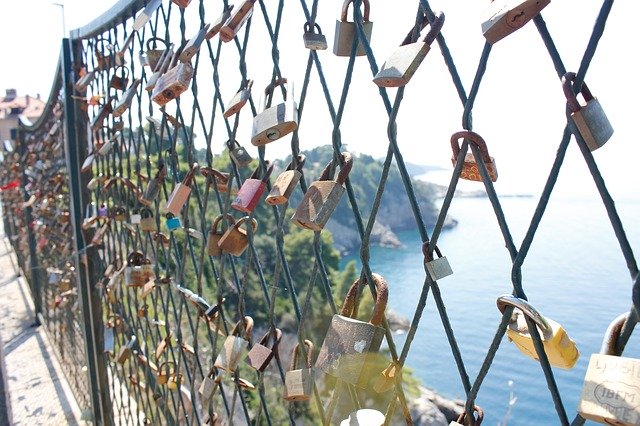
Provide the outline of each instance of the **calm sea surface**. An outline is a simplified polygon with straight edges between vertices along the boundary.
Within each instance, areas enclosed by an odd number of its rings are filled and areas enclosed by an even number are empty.
[[[553,195],[523,267],[523,285],[530,302],[544,315],[561,323],[578,346],[582,356],[572,370],[553,369],[570,420],[574,416],[590,354],[599,351],[605,329],[612,320],[631,306],[631,278],[603,206],[598,198]],[[489,200],[485,198],[455,198],[449,213],[459,221],[459,226],[441,235],[438,245],[451,264],[454,274],[438,282],[455,335],[472,382],[477,374],[500,320],[495,301],[498,296],[512,291],[510,278],[511,262]],[[476,401],[485,411],[485,424],[496,425],[504,422],[509,400],[509,380],[513,381],[513,391],[517,397],[508,425],[560,424],[541,369],[537,362],[521,354],[505,336]],[[407,363],[424,384],[449,397],[464,398],[465,393],[436,307],[430,293]],[[418,232],[406,232],[399,235],[404,245],[401,249],[371,248],[371,268],[385,277],[390,285],[389,307],[411,320],[418,302],[425,274]],[[501,203],[517,248],[527,229],[538,200],[533,198],[502,198]],[[616,204],[632,247],[640,254],[640,200],[624,200]],[[640,358],[640,340],[634,335],[624,355]],[[404,334],[395,337],[399,352],[406,339]],[[349,256],[343,262],[358,258]]]

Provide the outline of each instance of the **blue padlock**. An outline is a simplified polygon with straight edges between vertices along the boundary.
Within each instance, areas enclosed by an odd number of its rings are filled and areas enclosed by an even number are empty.
[[[175,216],[171,213],[167,213],[166,216],[166,222],[165,222],[167,230],[172,231],[173,231],[182,227],[181,221],[180,218]]]

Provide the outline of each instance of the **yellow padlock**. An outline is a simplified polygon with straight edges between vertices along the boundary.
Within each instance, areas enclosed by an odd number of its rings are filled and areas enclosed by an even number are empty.
[[[535,360],[539,359],[529,331],[525,316],[534,321],[541,336],[545,352],[551,365],[561,368],[569,369],[573,367],[579,358],[579,353],[574,341],[569,337],[564,329],[559,323],[544,317],[530,304],[526,301],[511,295],[502,295],[497,300],[497,307],[503,313],[508,305],[517,308],[513,313],[507,331],[507,336],[518,348],[522,352]]]

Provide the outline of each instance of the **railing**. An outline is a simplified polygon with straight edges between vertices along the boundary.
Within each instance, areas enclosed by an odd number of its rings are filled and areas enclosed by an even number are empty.
[[[239,213],[234,196],[255,168],[261,178],[267,170],[264,142],[257,150],[258,158],[243,163],[236,140],[245,146],[245,124],[262,110],[251,95],[239,114],[223,116],[234,90],[250,87],[250,76],[270,74],[272,84],[288,76],[281,70],[280,51],[290,47],[279,38],[284,22],[285,3],[242,2],[256,9],[235,38],[224,44],[218,36],[206,38],[191,60],[169,62],[177,68],[193,66],[193,78],[184,78],[189,89],[161,107],[157,99],[174,96],[171,91],[145,90],[155,74],[148,62],[162,62],[172,42],[175,52],[207,22],[213,22],[230,7],[196,0],[184,10],[169,2],[120,1],[102,17],[64,39],[56,82],[43,117],[35,125],[20,127],[16,153],[5,162],[5,182],[19,179],[22,192],[4,191],[5,224],[32,289],[37,310],[52,337],[80,405],[91,410],[96,424],[199,424],[217,421],[241,424],[338,423],[356,408],[373,405],[385,414],[386,424],[413,423],[400,371],[406,361],[430,291],[443,323],[466,395],[467,423],[473,418],[476,398],[514,310],[507,306],[479,374],[471,379],[462,359],[437,282],[429,272],[437,245],[473,135],[465,134],[450,183],[433,229],[429,232],[399,145],[396,120],[405,90],[400,86],[393,100],[383,86],[379,94],[388,116],[388,150],[370,206],[358,198],[348,177],[343,183],[347,193],[337,208],[349,212],[349,223],[359,233],[362,270],[354,277],[337,270],[337,255],[325,233],[298,229],[288,221],[305,194],[318,190],[311,183],[324,165],[307,164],[289,202],[271,207],[261,201]],[[366,283],[375,296],[377,278],[368,259],[371,236],[388,180],[395,176],[401,180],[425,253],[424,284],[406,342],[398,349],[384,317],[382,323],[388,354],[383,352],[375,379],[375,393],[316,372],[311,389],[303,389],[310,401],[285,404],[282,395],[294,345],[299,344],[302,360],[306,359],[305,339],[315,343],[314,360],[331,320],[354,278],[359,278],[358,295]],[[512,263],[513,295],[526,300],[521,269],[546,208],[573,132],[600,192],[633,279],[634,297],[638,296],[638,268],[615,207],[591,153],[570,118],[558,154],[522,245],[515,245],[491,179],[491,169],[476,144],[471,145],[486,192],[496,214]],[[282,103],[288,114],[295,109],[300,127],[306,126],[305,105],[310,92],[324,98],[333,125],[329,171],[348,169],[341,134],[355,60],[357,42],[343,47],[350,56],[338,99],[330,88],[318,51],[310,50],[297,104]],[[464,88],[442,34],[434,35],[464,108],[463,127],[471,131],[471,113],[492,47],[486,43],[471,89]],[[560,423],[570,423],[535,324],[527,320]],[[285,334],[267,368],[255,368],[243,361],[247,346],[271,345],[278,328]],[[580,87],[613,2],[605,0],[573,87]],[[380,69],[366,38],[362,12],[354,6],[355,31],[374,77]],[[566,71],[541,15],[533,18],[560,78]],[[420,0],[411,39],[416,41],[426,18],[434,25],[435,16],[426,0]],[[622,351],[638,319],[639,300],[635,300],[617,346]],[[248,50],[266,33],[271,43],[270,56]],[[318,1],[310,6],[302,0],[302,22],[315,23]],[[297,167],[301,150],[298,130],[292,131],[290,155]],[[133,32],[131,23],[156,4],[148,23]],[[295,95],[290,83],[272,88],[291,100]],[[254,323],[251,341],[243,320],[249,315]],[[271,122],[265,126],[268,139],[278,139]],[[310,87],[312,72],[318,75],[320,89]],[[229,60],[239,67],[239,73],[230,74]],[[351,176],[361,173],[355,157]],[[223,354],[241,357],[237,366]],[[244,219],[238,232],[229,224]],[[168,207],[175,216],[164,218]]]

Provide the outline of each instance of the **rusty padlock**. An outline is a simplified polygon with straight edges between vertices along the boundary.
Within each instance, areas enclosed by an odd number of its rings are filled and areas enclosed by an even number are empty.
[[[244,0],[234,8],[227,20],[220,30],[220,39],[224,42],[229,42],[233,40],[239,30],[252,15],[254,4],[256,0]]]
[[[240,361],[246,354],[248,350],[248,346],[251,339],[253,328],[253,319],[249,316],[245,316],[242,320],[237,322],[232,330],[230,335],[226,338],[222,348],[217,357],[214,363],[214,367],[233,373],[236,369]]]
[[[358,37],[355,22],[351,22],[347,20],[348,10],[349,6],[354,0],[345,0],[342,7],[341,15],[341,19],[336,21],[336,25],[333,51],[336,56],[351,56],[352,46],[354,42]],[[365,37],[370,42],[373,23],[369,20],[370,12],[369,0],[362,0],[364,6],[363,21],[362,23]],[[358,40],[358,46],[356,50],[356,56],[361,56],[365,55],[364,45]]]
[[[285,374],[285,385],[283,393],[283,398],[287,401],[305,401],[311,398],[313,390],[314,378],[314,374],[312,369],[314,344],[310,341],[305,339],[304,344],[306,348],[307,355],[305,364],[302,368],[298,368],[298,357],[301,351],[299,343],[293,348],[289,370]]]
[[[294,98],[294,86],[292,82],[289,84],[286,78],[280,78],[266,87],[261,104],[261,111],[253,118],[253,124],[251,142],[254,146],[262,146],[281,138],[296,130],[298,126],[298,114],[297,105]],[[285,87],[287,84],[287,89],[284,101],[275,105],[271,105],[275,89],[279,86]]]
[[[215,183],[218,193],[227,193],[230,181],[230,174],[225,172],[220,171],[211,167],[200,166],[200,173],[207,178],[207,184],[212,185]]]
[[[254,211],[262,196],[267,186],[268,181],[273,169],[273,165],[267,160],[265,163],[266,170],[261,180],[259,179],[260,165],[257,166],[250,178],[244,181],[235,198],[231,205],[232,208],[246,213],[250,213]]]
[[[488,43],[493,44],[519,29],[540,13],[550,2],[550,0],[494,0],[485,13],[485,17],[481,26],[483,34]]]
[[[320,27],[317,23],[306,22],[304,25],[304,30],[303,39],[305,48],[312,50],[326,50],[328,46],[326,38],[322,31]]]
[[[251,96],[251,89],[253,84],[253,80],[248,80],[244,82],[239,90],[234,96],[232,100],[228,103],[223,115],[225,118],[229,118],[234,115],[238,113],[250,98]]]
[[[204,27],[199,30],[197,34],[188,41],[178,58],[180,62],[186,62],[190,61],[193,56],[198,52],[205,38],[205,36],[208,31],[210,24],[206,24]]]
[[[495,159],[489,155],[486,143],[482,137],[474,132],[465,130],[454,133],[451,138],[451,145],[453,152],[451,159],[454,168],[457,162],[457,158],[461,149],[458,141],[463,138],[476,145],[480,151],[483,163],[485,164],[488,174],[492,182],[496,181],[498,176]],[[460,178],[475,181],[483,181],[474,153],[468,152],[465,156],[463,167],[461,171]]]
[[[446,257],[442,255],[440,249],[436,246],[434,250],[439,258],[434,259],[432,253],[429,252],[429,243],[428,241],[423,244],[422,248],[425,260],[425,267],[430,276],[433,281],[437,281],[448,276],[454,274]]]
[[[217,35],[220,31],[229,18],[233,9],[233,4],[228,5],[223,7],[223,12],[218,18],[211,26],[209,30],[204,37],[207,39],[211,39]]]
[[[130,87],[126,90],[122,96],[122,99],[118,103],[113,111],[112,115],[115,117],[119,117],[123,115],[129,108],[134,98],[137,93],[137,89],[141,82],[141,79],[135,79]]]
[[[388,296],[388,286],[383,276],[372,274],[377,294],[371,319],[367,324],[352,317],[357,303],[356,299],[360,280],[356,280],[350,288],[344,302],[340,315],[334,315],[320,350],[315,366],[326,373],[358,387],[365,388],[373,374],[377,373],[375,367],[379,349],[386,331],[381,326],[383,322]]]
[[[422,41],[411,42],[413,31],[412,29],[401,45],[385,62],[372,81],[380,87],[398,87],[406,85],[410,80],[428,53],[431,45],[438,35],[443,25],[445,18],[443,12],[437,12],[431,25],[428,33]],[[429,24],[426,14],[423,17],[423,27]]]
[[[167,202],[166,209],[171,214],[178,215],[183,206],[188,199],[191,191],[191,186],[194,182],[195,174],[198,169],[198,163],[193,163],[190,170],[187,173],[181,182],[176,185]]]
[[[167,44],[165,40],[157,37],[152,37],[147,40],[146,45],[146,52],[139,55],[140,63],[144,66],[148,66],[154,72],[156,68],[163,55],[168,48]],[[159,41],[164,47],[160,49],[156,46]]]
[[[178,49],[175,54],[171,62],[170,67],[163,75],[159,77],[151,95],[152,100],[160,106],[163,106],[172,100],[177,98],[189,88],[194,72],[193,66],[189,61],[183,62],[178,61],[182,53],[182,49]]]
[[[278,347],[281,340],[282,334],[281,330],[278,327],[273,330],[268,330],[258,343],[254,344],[246,356],[245,361],[247,364],[259,372],[263,372],[267,367],[273,358],[273,357],[278,355]],[[271,347],[268,346],[270,339],[272,342]]]
[[[290,162],[286,170],[278,176],[269,194],[265,200],[267,204],[274,205],[280,205],[286,203],[297,185],[302,175],[302,169],[306,160],[306,155],[300,154],[297,158],[296,164],[294,167],[294,161]]]
[[[318,181],[313,182],[309,187],[291,219],[299,227],[316,231],[321,231],[325,226],[331,215],[336,208],[345,190],[343,186],[352,168],[352,157],[350,153],[344,152],[342,156],[343,163],[335,181],[331,180],[330,174],[332,163],[328,164],[323,171]]]
[[[229,214],[217,216],[213,222],[210,230],[208,234],[207,243],[207,254],[210,256],[221,256],[223,253],[222,249],[218,246],[219,242],[223,235],[223,232],[219,229],[219,225],[223,218],[226,218],[232,228],[236,223],[234,217]]]
[[[114,73],[109,81],[109,87],[118,90],[124,90],[128,84],[130,72],[128,68],[123,65],[120,65],[114,69]],[[122,69],[122,73],[118,74],[118,70]]]
[[[249,220],[249,216],[245,216],[238,220],[233,226],[228,228],[224,235],[219,239],[218,245],[223,252],[237,257],[242,255],[248,246],[248,239],[247,232],[243,229],[241,227],[245,222]],[[251,225],[254,233],[257,228],[257,222],[255,219],[251,219]]]
[[[227,146],[229,150],[229,154],[231,158],[237,167],[246,167],[251,163],[253,159],[245,149],[235,140],[231,139],[227,141]]]
[[[614,131],[604,111],[597,98],[594,98],[586,84],[582,84],[581,93],[586,103],[584,106],[580,104],[573,90],[572,82],[576,79],[576,74],[572,72],[568,72],[562,78],[562,83],[564,92],[571,115],[578,132],[585,142],[591,152],[603,146],[611,137]]]

